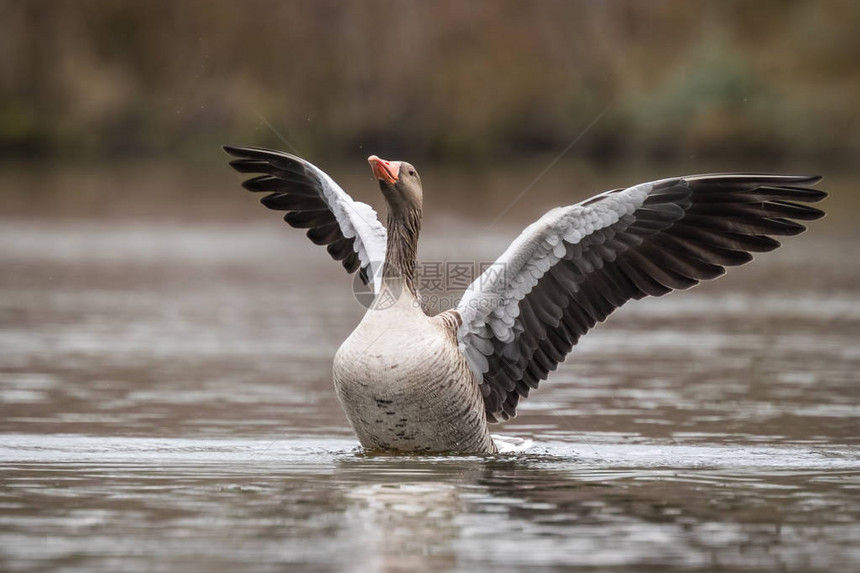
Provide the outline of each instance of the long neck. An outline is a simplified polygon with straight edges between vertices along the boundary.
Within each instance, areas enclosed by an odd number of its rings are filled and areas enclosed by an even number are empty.
[[[417,292],[415,282],[415,270],[417,247],[421,224],[422,213],[420,209],[408,208],[395,210],[389,208],[387,229],[388,235],[385,262],[383,269],[383,279],[402,279],[405,286],[415,296]]]

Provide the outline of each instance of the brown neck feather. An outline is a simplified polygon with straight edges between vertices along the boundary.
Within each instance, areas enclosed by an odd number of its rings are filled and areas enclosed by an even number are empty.
[[[388,233],[385,262],[383,269],[383,279],[402,278],[405,285],[412,294],[416,295],[417,291],[415,283],[415,269],[418,240],[421,226],[422,213],[420,209],[412,208],[406,208],[395,210],[389,208],[387,229]]]

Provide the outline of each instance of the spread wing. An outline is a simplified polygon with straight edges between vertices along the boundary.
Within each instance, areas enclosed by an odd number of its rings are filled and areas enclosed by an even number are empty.
[[[387,235],[374,210],[367,204],[355,201],[324,172],[310,163],[294,155],[263,148],[224,146],[224,151],[237,158],[229,163],[238,172],[261,174],[244,182],[242,187],[255,192],[269,192],[261,200],[262,205],[274,210],[287,211],[284,220],[294,228],[308,228],[307,235],[315,244],[326,246],[328,253],[350,273],[360,268],[360,275],[365,284],[373,282],[374,292],[378,292],[386,249]]]
[[[816,183],[820,177],[747,174],[717,174],[668,179],[606,192],[576,205],[554,209],[524,230],[499,259],[468,288],[457,309],[462,320],[457,333],[461,350],[480,383],[489,421],[500,421],[515,416],[519,399],[527,396],[565,357],[581,336],[628,300],[663,295],[675,289],[685,289],[725,273],[724,267],[744,264],[752,259],[751,252],[769,252],[781,244],[769,236],[797,235],[806,228],[793,220],[815,220],[825,213],[803,204],[822,200],[826,193],[805,187]]]

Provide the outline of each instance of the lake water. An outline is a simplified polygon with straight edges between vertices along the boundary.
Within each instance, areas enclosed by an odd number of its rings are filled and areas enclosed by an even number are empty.
[[[860,375],[860,276],[855,235],[810,233],[715,282],[684,293],[629,304],[586,336],[558,371],[520,407],[519,418],[494,430],[529,442],[516,450],[488,457],[363,455],[335,399],[330,372],[332,355],[363,314],[346,275],[299,234],[267,218],[260,222],[206,223],[6,220],[0,228],[0,568],[10,572],[289,571],[545,571],[574,568],[626,571],[855,571],[860,569]],[[507,246],[515,229],[476,231],[466,222],[440,217],[427,225],[421,248],[425,260],[489,260]]]

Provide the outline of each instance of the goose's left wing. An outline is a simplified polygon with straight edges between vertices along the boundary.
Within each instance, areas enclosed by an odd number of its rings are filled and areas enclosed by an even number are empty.
[[[364,285],[373,282],[374,292],[378,292],[381,279],[381,267],[385,258],[387,235],[374,210],[367,204],[355,201],[324,172],[309,162],[291,154],[262,148],[223,146],[227,153],[238,158],[230,162],[231,166],[241,173],[254,173],[261,174],[244,182],[243,187],[254,192],[269,192],[261,200],[262,204],[273,210],[288,211],[283,219],[294,228],[308,228],[307,235],[315,244],[326,246],[328,253],[350,273],[359,269]]]
[[[752,259],[751,253],[775,250],[780,244],[767,235],[796,235],[806,228],[792,220],[814,220],[823,216],[823,211],[801,204],[818,201],[827,194],[804,186],[816,183],[819,177],[747,174],[719,174],[667,179],[603,193],[576,205],[554,209],[525,229],[501,257],[468,288],[456,310],[460,323],[457,334],[461,351],[480,382],[489,421],[513,418],[518,402],[563,361],[579,337],[627,301],[687,288],[725,273],[725,266],[740,265]]]

